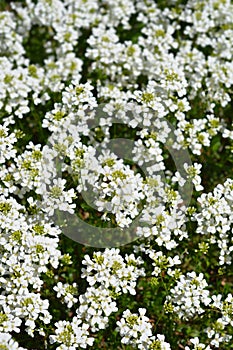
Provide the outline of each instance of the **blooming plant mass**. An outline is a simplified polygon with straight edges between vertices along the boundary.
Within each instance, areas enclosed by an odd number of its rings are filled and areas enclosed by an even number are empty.
[[[233,98],[233,4],[231,0],[34,0],[12,1],[0,0],[0,282],[0,350],[73,350],[77,349],[140,350],[228,350],[233,349]]]

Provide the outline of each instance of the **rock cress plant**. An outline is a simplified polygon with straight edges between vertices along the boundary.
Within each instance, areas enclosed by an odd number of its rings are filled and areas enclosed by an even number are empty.
[[[228,350],[232,348],[233,325],[232,268],[233,242],[233,130],[232,126],[233,38],[233,3],[229,0],[157,0],[35,0],[9,1],[1,0],[0,5],[0,203],[0,349],[47,349],[70,350],[86,348],[101,349],[183,349],[187,350],[214,349]]]

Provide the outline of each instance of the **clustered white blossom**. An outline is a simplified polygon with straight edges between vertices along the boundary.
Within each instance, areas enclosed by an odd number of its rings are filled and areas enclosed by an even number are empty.
[[[61,344],[55,349],[61,350],[70,349],[75,349],[79,347],[82,348],[87,348],[87,346],[92,346],[95,338],[89,337],[88,331],[89,325],[86,323],[82,323],[82,321],[76,317],[73,317],[72,322],[66,321],[60,321],[55,323],[56,328],[55,335],[50,335],[50,341],[53,345],[54,342]]]
[[[57,292],[57,297],[60,298],[62,297],[64,301],[70,309],[77,301],[78,299],[73,295],[77,294],[77,283],[73,283],[72,285],[66,284],[68,283],[63,284],[62,282],[58,282],[56,286],[55,285],[53,289]]]
[[[171,349],[169,343],[165,342],[165,338],[164,335],[158,334],[156,337],[152,335],[152,326],[149,319],[146,315],[146,309],[142,308],[138,309],[139,314],[131,313],[129,309],[124,311],[121,319],[117,323],[118,328],[121,336],[123,337],[121,341],[123,344],[132,345],[133,348],[142,349],[156,349],[169,350]]]
[[[82,269],[82,277],[86,278],[86,279],[90,286],[101,285],[117,293],[125,293],[129,292],[130,294],[135,295],[136,293],[135,288],[137,279],[145,274],[144,269],[139,266],[143,264],[143,260],[139,257],[136,258],[134,254],[126,255],[124,260],[121,254],[119,249],[113,249],[106,249],[103,254],[100,252],[94,253],[93,260],[91,259],[89,255],[84,256],[83,265],[86,265],[86,267]]]
[[[176,284],[170,291],[171,295],[167,297],[166,303],[171,303],[173,307],[173,312],[177,313],[180,318],[188,319],[193,317],[197,314],[201,314],[205,312],[204,307],[210,305],[211,299],[209,296],[209,291],[205,288],[209,287],[206,281],[203,277],[202,273],[198,275],[194,272],[188,272],[186,276],[182,274]]]
[[[29,215],[25,217],[25,208],[17,202],[14,198],[0,195],[0,212],[1,234],[0,242],[1,248],[1,261],[0,265],[1,277],[1,290],[0,302],[2,317],[2,321],[1,325],[2,331],[13,331],[20,332],[19,327],[24,319],[26,327],[26,331],[32,336],[36,328],[36,321],[39,320],[46,324],[50,322],[52,317],[48,311],[49,301],[43,300],[38,292],[42,290],[43,280],[40,274],[48,272],[48,265],[50,264],[56,269],[62,256],[58,246],[58,237],[61,231],[57,228],[55,228],[49,223],[35,220]],[[34,292],[31,292],[32,287]]]
[[[94,287],[88,287],[85,293],[79,297],[80,305],[76,311],[79,318],[83,319],[84,321],[88,322],[89,326],[93,332],[95,332],[101,329],[105,329],[108,324],[108,318],[110,314],[117,311],[118,309],[114,296],[111,291],[103,287],[105,286],[101,286],[96,288]]]
[[[206,193],[202,180],[205,170],[201,158],[212,144],[233,155],[233,124],[227,114],[232,102],[233,72],[233,3],[229,0],[188,0],[163,8],[160,1],[146,0],[25,0],[0,4],[0,280],[0,349],[23,350],[18,340],[24,331],[27,337],[44,337],[59,350],[74,350],[78,348],[96,347],[97,332],[108,327],[110,315],[119,311],[118,298],[127,295],[136,297],[138,279],[166,277],[171,282],[163,308],[185,322],[206,315],[208,309],[219,318],[203,330],[208,340],[192,335],[184,349],[193,350],[218,348],[232,341],[232,328],[233,298],[231,293],[214,295],[209,289],[213,288],[203,273],[182,265],[186,250],[179,255],[176,250],[194,237],[200,238],[199,251],[206,253],[217,246],[217,259],[221,268],[228,268],[232,265],[233,239],[233,180],[229,178]],[[81,293],[76,281],[64,281],[58,270],[72,262],[69,254],[63,254],[60,244],[64,222],[60,226],[54,216],[60,212],[72,214],[78,211],[78,199],[88,193],[104,224],[112,223],[123,232],[137,219],[134,237],[139,238],[132,254],[123,254],[117,247],[85,254],[82,262],[81,277],[86,283],[86,290]],[[117,331],[122,343],[138,349],[172,349],[163,334],[157,334],[153,322],[145,315],[151,311],[141,307],[135,314],[126,308],[117,323]],[[125,145],[120,158],[111,145],[112,131],[119,123],[136,135],[131,148]],[[55,300],[68,309],[61,320],[55,320],[51,302],[44,292],[49,278],[52,285],[50,292]],[[196,211],[185,202],[185,193],[192,190],[193,185],[196,192]],[[173,158],[176,170],[166,169],[169,158]],[[189,238],[189,219],[196,228]]]
[[[227,333],[227,332],[233,325],[233,297],[231,293],[229,293],[225,299],[226,300],[222,300],[222,294],[214,295],[212,297],[211,307],[216,310],[218,311],[218,317],[220,312],[220,317],[216,319],[216,321],[209,327],[205,330],[207,332],[208,338],[212,339],[211,340],[209,344],[214,346],[219,347],[221,343],[227,342],[227,343],[231,341],[232,337],[233,336]]]
[[[177,255],[173,257],[165,255],[162,251],[157,251],[156,253],[153,249],[144,247],[140,247],[140,250],[145,252],[152,260],[154,269],[152,273],[153,276],[158,277],[161,273],[162,271],[166,271],[169,276],[173,276],[178,274],[180,270],[180,269],[175,268],[174,270],[173,268],[174,266],[182,264],[181,263],[181,261],[178,255]]]
[[[106,249],[103,253],[99,252],[94,253],[92,260],[89,255],[84,255],[83,265],[87,267],[82,268],[82,278],[86,278],[89,285],[85,293],[79,297],[80,305],[77,311],[77,316],[89,322],[92,330],[96,331],[100,329],[104,329],[108,323],[108,317],[112,312],[116,312],[118,308],[115,300],[117,296],[123,293],[129,293],[135,296],[136,292],[135,289],[137,280],[140,276],[144,276],[144,269],[139,266],[144,262],[139,257],[135,258],[134,254],[126,255],[124,260],[120,254],[120,250],[112,248],[113,249]]]
[[[228,265],[232,264],[233,246],[233,238],[232,234],[233,220],[233,179],[227,179],[223,184],[219,184],[214,188],[213,192],[204,193],[198,198],[198,202],[200,205],[200,212],[193,215],[193,219],[198,222],[196,232],[200,234],[206,238],[205,242],[209,245],[217,245],[220,251],[219,256],[219,266]]]
[[[17,342],[13,340],[13,339],[9,333],[0,332],[0,347],[1,345],[2,349],[11,350],[25,350],[25,348],[19,346]]]

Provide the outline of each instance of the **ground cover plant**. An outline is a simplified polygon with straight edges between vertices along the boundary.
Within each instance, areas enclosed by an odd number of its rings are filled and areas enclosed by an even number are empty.
[[[230,0],[62,0],[33,0],[11,1],[0,0],[0,292],[0,349],[60,350],[89,349],[135,349],[188,350],[233,349],[233,273],[232,269],[233,247],[233,5]]]

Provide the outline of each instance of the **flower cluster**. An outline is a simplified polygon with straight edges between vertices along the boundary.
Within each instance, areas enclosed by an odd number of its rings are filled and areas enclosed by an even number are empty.
[[[83,262],[87,267],[82,269],[82,277],[86,278],[86,279],[90,286],[97,284],[103,285],[104,287],[114,291],[114,292],[119,294],[128,292],[133,295],[137,294],[135,290],[137,278],[145,274],[144,269],[139,267],[144,261],[139,257],[135,258],[134,254],[126,255],[124,260],[120,253],[120,249],[106,249],[103,254],[100,252],[94,253],[93,260],[90,259],[89,255],[85,255]]]
[[[211,339],[210,344],[216,347],[219,347],[221,343],[228,342],[230,342],[233,336],[227,333],[227,329],[231,328],[233,324],[233,299],[232,294],[229,293],[225,299],[226,300],[222,300],[222,295],[218,294],[219,295],[214,295],[212,296],[212,300],[211,307],[217,311],[218,312],[220,312],[220,317],[209,327],[206,330],[209,339],[210,338]]]
[[[219,265],[229,265],[232,263],[233,241],[232,231],[233,217],[232,213],[233,203],[233,183],[232,179],[227,179],[223,184],[219,184],[214,188],[213,192],[203,193],[198,199],[200,206],[200,212],[194,214],[194,218],[197,222],[197,228],[196,232],[206,237],[205,242],[210,245],[217,245],[220,251],[219,256]]]
[[[170,290],[171,296],[167,297],[166,303],[171,303],[173,307],[173,311],[181,318],[189,319],[193,317],[197,314],[201,314],[205,311],[203,307],[210,305],[211,299],[209,296],[209,291],[205,289],[208,287],[206,280],[203,277],[202,273],[197,276],[195,272],[188,272],[186,276],[181,275],[175,287]]]
[[[67,284],[63,284],[60,282],[58,282],[56,286],[53,289],[57,292],[57,296],[58,298],[62,297],[64,299],[64,303],[66,303],[69,308],[73,306],[77,301],[77,298],[74,297],[74,294],[77,294],[77,285],[78,284],[74,283],[71,285]]]
[[[62,344],[55,349],[59,350],[80,348],[87,348],[87,346],[92,346],[95,338],[89,337],[88,327],[90,325],[82,323],[82,321],[76,317],[73,317],[72,322],[66,321],[60,321],[54,324],[56,328],[55,335],[50,335],[50,341],[52,344],[56,342]]]
[[[156,349],[169,350],[171,349],[169,343],[165,342],[165,337],[159,333],[156,337],[152,335],[152,326],[149,319],[145,314],[147,309],[139,308],[139,315],[130,312],[130,310],[125,310],[120,321],[116,322],[122,339],[123,344],[131,345],[139,349]]]

